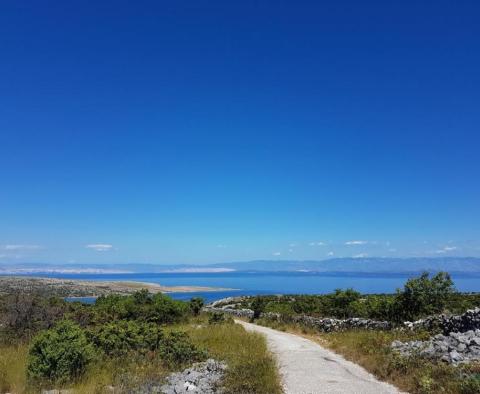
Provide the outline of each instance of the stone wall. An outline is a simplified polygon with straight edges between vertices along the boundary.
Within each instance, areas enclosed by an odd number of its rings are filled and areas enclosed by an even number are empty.
[[[462,315],[454,316],[441,315],[428,317],[414,322],[404,322],[405,327],[413,330],[418,329],[424,329],[430,331],[441,331],[445,336],[452,332],[465,332],[473,330],[480,329],[480,308],[474,308],[476,309],[469,310]]]
[[[247,309],[236,309],[225,307],[226,308],[221,308],[209,306],[207,306],[203,308],[206,312],[216,312],[225,313],[231,315],[235,317],[248,318],[248,319],[253,318],[254,313],[253,310]]]
[[[294,322],[316,329],[323,332],[340,331],[351,329],[383,330],[388,330],[392,328],[392,325],[386,321],[378,321],[370,319],[358,318],[337,319],[329,318],[317,318],[305,315],[293,316]]]
[[[412,341],[408,342],[394,341],[391,345],[392,349],[399,352],[402,356],[418,355],[427,358],[440,360],[448,363],[455,364],[465,363],[480,360],[480,330],[471,330],[464,332],[451,332],[447,335],[438,334],[427,341]]]
[[[340,319],[326,318],[318,318],[306,315],[287,316],[283,316],[277,313],[272,313],[269,312],[260,314],[260,317],[272,320],[296,323],[301,324],[307,327],[310,327],[322,332],[339,331],[349,329],[378,329],[387,330],[392,328],[391,324],[386,321],[378,321],[369,319],[357,318]],[[234,309],[226,307],[222,308],[207,306],[204,310],[211,312],[220,312],[229,314],[236,317],[248,318],[252,318],[254,313],[251,309]]]

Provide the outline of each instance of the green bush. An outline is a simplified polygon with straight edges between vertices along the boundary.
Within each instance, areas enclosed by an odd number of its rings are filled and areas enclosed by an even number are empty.
[[[124,356],[130,353],[143,354],[150,352],[156,352],[158,356],[168,364],[173,365],[182,365],[190,362],[202,360],[205,356],[205,353],[199,350],[196,346],[192,344],[188,336],[182,332],[172,332],[165,334],[160,326],[154,323],[149,323],[134,321],[116,321],[104,325],[92,330],[89,334],[91,338],[92,343],[107,356],[114,357]]]
[[[371,294],[363,295],[352,289],[341,290],[337,289],[333,293],[322,295],[299,295],[265,296],[250,297],[240,302],[239,307],[253,309],[256,317],[263,311],[280,313],[283,319],[293,315],[304,314],[312,316],[337,318],[360,317],[397,322],[408,320],[415,320],[422,317],[447,311],[460,314],[473,307],[480,306],[480,294],[459,293],[455,291],[452,281],[448,273],[441,272],[433,276],[425,273],[416,278],[409,279],[405,284],[403,289],[399,290],[394,294]]]
[[[357,301],[361,298],[361,294],[353,289],[342,290],[337,288],[334,293],[330,297],[329,302],[330,300],[330,314],[337,317],[342,318],[352,317],[355,313],[355,309],[353,307]]]
[[[95,352],[93,346],[88,340],[83,329],[71,321],[66,320],[59,323],[53,328],[42,332],[33,339],[29,352],[27,370],[28,378],[35,379],[45,379],[62,382],[70,381],[82,375],[90,361],[95,358]]]
[[[189,305],[189,306],[193,314],[196,316],[199,314],[201,310],[204,305],[204,301],[203,298],[199,297],[194,297],[190,300]]]
[[[480,393],[480,374],[475,374],[463,380],[460,385],[460,393],[463,394],[476,394]]]
[[[234,322],[232,317],[225,314],[226,313],[218,312],[214,312],[209,314],[208,324],[212,325],[213,324],[217,324],[232,323]]]
[[[254,313],[253,315],[253,319],[258,319],[263,312],[265,311],[267,303],[266,302],[265,298],[257,296],[258,297],[255,297],[251,303],[251,309],[252,309]]]
[[[89,334],[95,346],[109,356],[117,356],[124,355],[132,351],[140,352],[153,351],[159,349],[164,336],[160,327],[153,323],[143,323],[135,321],[126,321],[124,320],[108,323],[91,330]]]
[[[402,292],[398,293],[395,301],[398,320],[414,320],[425,316],[443,312],[450,299],[455,292],[451,278],[449,274],[444,272],[439,273],[430,278],[429,274],[425,272],[420,277],[409,279],[406,283]]]
[[[173,331],[164,337],[163,342],[160,348],[160,357],[168,364],[176,366],[206,359],[207,353],[204,351],[197,348],[190,340],[187,334],[183,332]]]
[[[147,290],[141,290],[129,296],[111,295],[99,297],[94,305],[95,319],[96,323],[102,323],[114,320],[139,320],[161,324],[174,323],[179,322],[187,318],[190,313],[190,309],[187,303],[174,300],[170,297],[160,293],[154,295],[150,295]]]

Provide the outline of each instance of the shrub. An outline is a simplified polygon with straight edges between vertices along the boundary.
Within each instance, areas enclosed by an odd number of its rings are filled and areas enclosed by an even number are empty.
[[[233,318],[230,316],[228,316],[224,313],[218,312],[214,312],[209,314],[208,324],[213,325],[211,324],[216,324],[233,323]]]
[[[45,378],[54,381],[64,382],[72,380],[82,375],[90,361],[96,356],[92,345],[88,340],[83,329],[71,321],[66,320],[61,322],[51,329],[42,332],[34,338],[29,353],[27,371],[29,378],[36,379],[41,379]]]
[[[258,297],[258,296],[253,299],[253,300],[251,304],[251,308],[254,312],[253,319],[258,319],[260,316],[265,310],[266,304],[266,300],[262,297]]]
[[[160,355],[164,361],[168,364],[176,366],[192,362],[206,360],[207,353],[204,351],[197,348],[190,340],[187,334],[183,332],[173,331],[164,337],[163,342],[160,348]]]
[[[3,297],[0,303],[0,327],[8,339],[23,339],[31,337],[41,330],[50,328],[64,315],[68,308],[67,303],[62,300],[55,298],[43,298],[39,296],[22,294],[18,293]]]
[[[90,331],[90,336],[93,343],[102,351],[106,354],[112,356],[118,356],[127,354],[128,352],[135,351],[142,352],[158,350],[164,336],[160,327],[153,323],[144,323],[133,321],[116,321],[108,323]]]
[[[337,288],[334,293],[329,296],[330,306],[330,314],[337,317],[341,318],[352,317],[355,313],[354,308],[352,308],[352,304],[357,301],[361,298],[361,294],[353,289],[342,290]]]
[[[195,297],[191,299],[189,303],[189,306],[193,314],[196,316],[200,313],[201,310],[204,305],[204,301],[203,298],[199,297]]]
[[[108,322],[114,320],[119,320],[123,319],[130,320],[139,320],[161,324],[180,322],[186,318],[189,314],[189,308],[188,304],[180,301],[173,300],[172,298],[160,293],[151,296],[146,290],[141,290],[129,296],[109,295],[98,298],[94,306],[95,314],[95,319],[97,323]]]
[[[153,295],[152,299],[153,303],[151,311],[146,315],[146,319],[153,322],[160,323],[174,323],[179,322],[186,319],[189,313],[189,307],[187,303],[180,301],[174,300],[170,297],[160,293]]]
[[[460,386],[460,393],[463,394],[476,394],[480,393],[480,374],[476,374],[464,379],[461,383]]]
[[[182,332],[173,332],[166,334],[163,332],[162,328],[154,323],[149,323],[133,321],[119,321],[106,324],[90,332],[91,340],[105,355],[115,357],[124,356],[130,353],[144,354],[148,352],[156,352],[167,364],[174,365],[180,365],[191,362],[200,360],[205,357],[205,353],[196,348],[191,342],[188,336]]]

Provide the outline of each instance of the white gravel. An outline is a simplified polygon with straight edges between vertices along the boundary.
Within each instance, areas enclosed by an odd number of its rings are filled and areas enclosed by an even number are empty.
[[[380,381],[361,367],[322,347],[318,344],[303,337],[236,320],[236,322],[244,326],[247,330],[258,332],[266,336],[267,341],[270,351],[276,356],[285,394],[396,394],[401,392],[392,385]]]

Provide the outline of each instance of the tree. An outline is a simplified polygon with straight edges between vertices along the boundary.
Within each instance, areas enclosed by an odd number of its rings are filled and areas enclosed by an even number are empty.
[[[190,299],[189,306],[193,314],[196,316],[199,314],[204,305],[204,301],[203,298],[199,297],[194,297]]]
[[[403,292],[397,292],[396,305],[397,317],[408,320],[414,320],[424,316],[443,312],[448,302],[456,292],[451,278],[449,274],[445,272],[440,272],[430,278],[429,272],[424,272],[417,278],[409,279],[404,286]]]
[[[353,309],[352,303],[359,300],[361,297],[360,293],[350,288],[345,290],[336,289],[334,293],[329,296],[331,301],[331,315],[342,318],[348,317],[352,315]]]
[[[258,319],[263,312],[265,311],[266,303],[264,299],[265,298],[260,297],[256,296],[258,297],[255,297],[251,304],[251,308],[254,312],[253,319]]]

